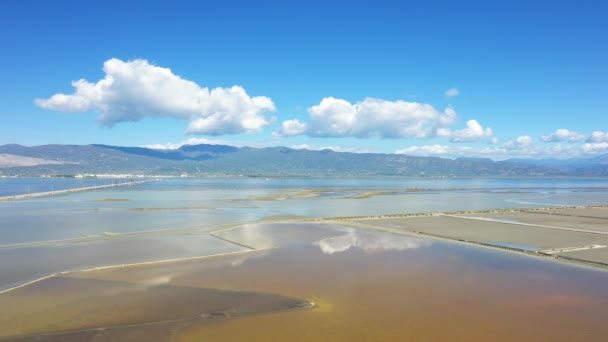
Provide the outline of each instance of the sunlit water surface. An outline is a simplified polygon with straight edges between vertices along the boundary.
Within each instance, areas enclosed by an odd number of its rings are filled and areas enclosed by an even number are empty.
[[[311,301],[318,305],[311,309],[252,315],[210,322],[202,319],[178,325],[172,324],[138,329],[139,334],[152,341],[166,340],[167,331],[175,331],[173,338],[178,341],[222,341],[245,340],[283,341],[333,340],[337,341],[368,340],[532,341],[537,340],[572,341],[602,341],[608,332],[606,306],[608,302],[608,273],[600,272],[503,252],[423,239],[352,230],[338,231],[312,225],[296,227],[267,225],[240,236],[243,242],[259,242],[273,237],[277,231],[285,230],[279,242],[283,247],[262,252],[121,269],[113,269],[71,274],[64,285],[70,287],[69,299],[81,290],[89,294],[83,299],[62,304],[62,295],[55,290],[55,281],[41,282],[34,291],[15,291],[0,297],[0,306],[20,302],[26,309],[0,313],[0,329],[21,318],[21,331],[41,329],[39,320],[59,331],[69,328],[74,329],[87,324],[74,319],[79,313],[110,329],[112,324],[137,322],[142,317],[156,317],[154,312],[179,314],[172,304],[172,298],[188,312],[196,310],[184,303],[184,292],[162,292],[164,288],[210,289],[252,293],[266,293]],[[118,304],[109,307],[107,302],[127,291],[131,305],[145,305],[146,313],[133,313]],[[134,329],[116,329],[113,336],[117,340],[128,340]],[[30,310],[38,306],[32,299],[46,303],[42,309]],[[206,302],[200,302],[197,310],[207,310]],[[105,293],[91,293],[92,288],[104,289]],[[127,287],[123,284],[142,284],[138,287]],[[106,314],[99,317],[101,307]],[[161,295],[164,301],[154,302]]]
[[[605,272],[564,265],[513,254],[420,238],[369,232],[351,228],[304,223],[260,224],[255,222],[311,218],[570,205],[608,204],[608,181],[595,179],[524,180],[510,179],[412,179],[390,178],[324,179],[272,179],[220,178],[163,180],[135,186],[18,201],[0,202],[0,290],[54,273],[115,265],[238,252],[245,254],[70,274],[61,277],[84,279],[148,284],[133,291],[146,291],[153,286],[176,286],[163,292],[169,299],[161,304],[151,304],[147,311],[162,310],[181,287],[269,293],[318,303],[316,308],[263,315],[256,314],[213,322],[193,320],[186,325],[150,328],[149,340],[166,340],[165,330],[178,331],[177,340],[446,340],[599,340],[607,334],[605,306],[608,302],[608,278]],[[98,321],[81,317],[99,317],[99,324],[131,323],[149,316],[125,315],[97,305],[108,297],[82,294],[86,302],[72,298],[68,311],[64,297],[44,288],[57,285],[49,280],[0,295],[0,307],[23,305],[24,310],[4,310],[0,315],[0,329],[17,324],[23,332],[40,332],[40,320],[56,331],[88,326]],[[110,321],[98,315],[79,316],[90,311],[124,318]],[[40,302],[66,311],[35,309]],[[94,285],[73,285],[75,295]],[[263,308],[284,307],[279,296],[274,305],[259,304]],[[118,340],[127,336],[122,330],[115,332]],[[249,255],[248,248],[265,249]],[[104,288],[114,283],[103,283],[98,286]]]

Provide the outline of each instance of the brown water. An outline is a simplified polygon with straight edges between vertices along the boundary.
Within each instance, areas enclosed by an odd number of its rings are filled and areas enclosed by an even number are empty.
[[[248,298],[217,295],[213,310],[228,310],[258,298],[260,305],[249,311],[250,315],[227,317],[215,320],[193,320],[172,324],[113,330],[112,339],[127,340],[146,335],[146,340],[209,341],[308,341],[312,340],[331,341],[435,341],[439,340],[462,341],[543,341],[604,341],[607,334],[608,273],[565,265],[514,254],[423,239],[351,230],[342,235],[322,239],[316,242],[269,250],[203,259],[71,274],[60,281],[82,281],[98,286],[125,284],[147,290],[127,292],[123,295],[105,297],[95,296],[95,287],[68,287],[62,296],[50,280],[0,296],[0,306],[9,309],[0,314],[0,331],[20,324],[22,333],[35,321],[39,328],[53,320],[71,327],[120,324],[183,317],[200,311],[210,301],[205,291],[247,294]],[[294,297],[317,303],[315,308],[303,310],[281,310],[298,301]],[[157,294],[172,293],[177,300]],[[82,334],[80,340],[91,340]],[[90,316],[78,316],[83,311]]]
[[[424,341],[453,340],[472,341],[554,340],[561,341],[584,340],[604,340],[608,329],[604,323],[608,317],[605,308],[608,303],[608,275],[490,251],[441,245],[427,248],[367,252],[363,249],[353,248],[341,253],[322,254],[313,247],[289,251],[277,251],[267,257],[246,263],[243,269],[218,270],[180,279],[180,283],[191,284],[201,281],[213,287],[268,291],[307,298],[318,303],[319,307],[313,310],[248,318],[206,326],[191,325],[179,334],[179,341],[213,340],[335,340],[339,341],[366,340],[409,340]]]
[[[136,337],[148,340],[168,340],[180,329],[194,322],[205,324],[224,319],[234,319],[241,316],[298,309],[310,306],[309,302],[276,294],[203,288],[199,287],[177,286],[168,284],[169,277],[162,277],[136,283],[120,281],[56,276],[34,284],[17,289],[1,297],[0,304],[5,309],[0,314],[0,336],[18,336],[6,340],[27,341],[75,341],[98,340],[131,340]]]

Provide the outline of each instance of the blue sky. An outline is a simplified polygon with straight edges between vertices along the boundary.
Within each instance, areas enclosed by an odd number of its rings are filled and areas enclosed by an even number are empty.
[[[608,63],[608,6],[602,1],[358,1],[313,2],[255,1],[245,2],[191,1],[7,1],[0,5],[0,144],[17,143],[26,145],[103,143],[116,145],[174,147],[184,142],[205,142],[257,146],[287,146],[361,152],[369,151],[450,157],[475,156],[502,159],[513,157],[586,157],[608,152]]]

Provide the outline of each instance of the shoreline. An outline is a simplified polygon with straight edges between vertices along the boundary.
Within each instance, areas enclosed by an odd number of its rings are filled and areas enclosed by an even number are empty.
[[[0,197],[0,202],[21,200],[25,199],[43,197],[66,194],[71,193],[91,191],[99,189],[114,187],[135,185],[145,183],[152,182],[155,180],[142,180],[138,181],[134,181],[102,185],[86,187],[78,188],[74,188],[59,190],[45,192],[41,192],[28,194],[23,194],[8,196]]]

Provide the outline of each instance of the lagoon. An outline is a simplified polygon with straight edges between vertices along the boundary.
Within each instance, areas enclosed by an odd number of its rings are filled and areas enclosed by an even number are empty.
[[[560,222],[556,214],[570,215],[566,227],[600,227],[604,209],[589,209],[597,217],[580,221],[576,210],[524,213],[520,210],[557,206],[603,205],[608,203],[608,180],[598,179],[531,179],[299,178],[270,179],[240,178],[166,179],[138,185],[0,203],[0,291],[55,274],[50,278],[0,294],[0,306],[22,306],[0,314],[0,336],[33,335],[33,341],[43,335],[46,340],[128,339],[135,336],[164,342],[173,330],[176,340],[235,340],[246,336],[269,340],[351,339],[355,336],[378,340],[448,338],[510,340],[514,336],[521,339],[596,340],[607,332],[601,323],[608,318],[602,308],[608,302],[607,273],[599,268],[580,267],[503,250],[525,245],[531,253],[544,248],[573,247],[567,243],[600,243],[608,239],[560,231],[545,238],[543,229],[515,226],[516,222],[493,223],[458,217],[406,218],[401,215],[513,208],[520,215],[480,213],[479,217],[529,218],[534,225],[546,214],[554,225]],[[209,293],[224,300],[183,313],[174,308],[161,315],[154,298],[180,303]],[[456,240],[480,238],[497,248],[473,246]],[[247,298],[257,303],[240,316],[238,298]],[[558,324],[570,310],[580,314],[567,316],[569,325]],[[425,236],[424,232],[446,235],[454,240]],[[58,292],[58,285],[73,289],[69,295]],[[129,304],[118,305],[124,293],[129,293]],[[132,314],[115,316],[111,306]],[[90,288],[99,288],[104,294],[90,295]],[[601,247],[595,255],[587,251],[574,253],[604,256]],[[105,312],[118,320],[109,320],[97,313]],[[32,309],[38,314],[33,318],[25,318]],[[145,302],[146,312],[137,311]],[[100,326],[106,335],[97,335]]]

